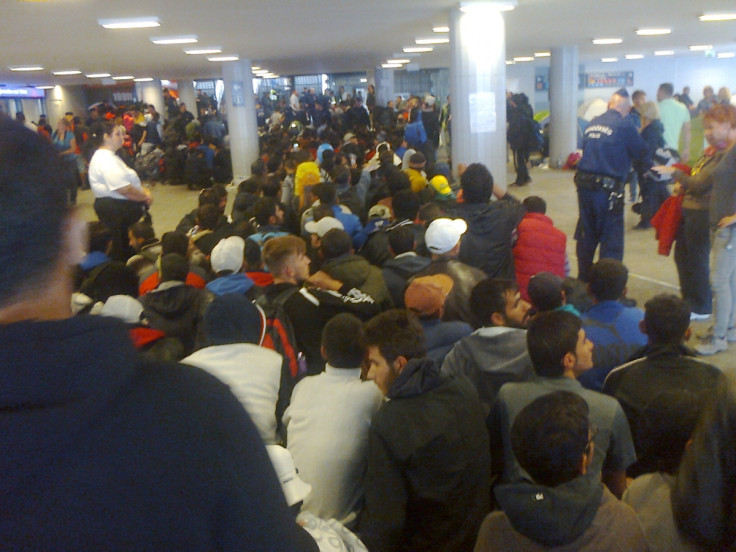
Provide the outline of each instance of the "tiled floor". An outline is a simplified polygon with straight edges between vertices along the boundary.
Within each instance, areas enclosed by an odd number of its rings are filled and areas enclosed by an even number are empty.
[[[651,297],[661,292],[679,293],[679,285],[673,258],[658,255],[653,230],[632,230],[638,219],[627,203],[625,219],[625,251],[624,262],[629,269],[628,296],[637,300],[640,307]],[[529,195],[538,195],[544,198],[548,206],[548,214],[559,228],[568,235],[568,249],[573,275],[577,272],[577,260],[575,256],[575,242],[572,238],[578,214],[577,202],[572,172],[538,168],[531,169],[532,183],[521,188],[510,188],[510,192],[521,199]],[[174,228],[182,216],[197,206],[197,192],[188,190],[182,186],[166,186],[159,184],[153,188],[154,202],[151,211],[157,235]],[[736,376],[736,345],[732,345],[729,350],[708,358],[709,362]],[[92,207],[93,197],[88,190],[79,193],[78,204],[83,217],[92,220],[96,218]],[[694,331],[704,330],[710,325],[709,321],[693,323]],[[509,167],[508,174],[513,178],[513,168]],[[235,192],[231,192],[230,203]]]

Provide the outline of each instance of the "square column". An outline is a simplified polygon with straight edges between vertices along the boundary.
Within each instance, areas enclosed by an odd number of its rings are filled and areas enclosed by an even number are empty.
[[[550,106],[550,148],[549,163],[552,168],[560,168],[564,166],[569,155],[577,149],[577,115],[578,93],[578,50],[576,46],[552,47],[550,62],[550,86],[549,90]]]
[[[239,60],[223,62],[224,97],[230,141],[233,170],[233,182],[238,183],[250,177],[250,165],[259,157],[259,141],[257,125],[257,117],[253,91],[251,62],[248,58]]]

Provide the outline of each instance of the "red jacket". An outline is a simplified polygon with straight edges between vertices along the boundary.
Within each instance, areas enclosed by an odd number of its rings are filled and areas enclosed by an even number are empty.
[[[540,272],[551,272],[564,278],[566,261],[566,235],[560,230],[554,227],[553,222],[549,217],[540,213],[527,213],[517,227],[518,239],[513,251],[517,283],[520,291],[521,297],[528,301],[527,286],[530,278]]]
[[[665,256],[669,255],[679,227],[682,215],[682,211],[683,195],[678,196],[670,196],[662,205],[658,211],[651,219],[651,224],[656,230],[656,237],[658,241],[658,253]]]

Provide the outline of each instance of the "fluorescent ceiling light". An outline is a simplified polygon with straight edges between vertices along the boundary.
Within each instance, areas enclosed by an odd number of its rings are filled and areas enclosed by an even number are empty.
[[[437,27],[433,27],[433,32],[438,33],[449,33],[449,29],[450,30],[448,26],[435,26]]]
[[[231,55],[227,56],[220,56],[208,57],[208,61],[215,62],[233,61],[237,61],[239,60],[239,56],[235,55]]]
[[[160,25],[158,17],[153,16],[151,17],[146,17],[122,19],[99,19],[98,22],[102,27],[109,29],[126,29],[159,27]]]
[[[403,48],[403,52],[406,53],[423,53],[432,52],[434,48],[430,47],[405,47],[407,48]]]
[[[634,60],[643,59],[644,57],[643,55],[639,54],[626,54],[625,57],[625,59],[630,60]]]
[[[36,65],[34,66],[9,66],[10,71],[39,71],[45,69],[41,66]]]
[[[111,73],[93,73],[89,74],[85,74],[87,78],[107,78],[111,77]]]
[[[183,36],[159,37],[151,37],[151,42],[158,45],[167,45],[184,44],[197,43],[199,38],[195,35],[185,35]]]
[[[53,71],[52,74],[58,76],[65,76],[81,74],[81,70],[62,70],[60,71]]]
[[[644,28],[636,30],[636,34],[642,36],[653,36],[666,35],[671,33],[671,29],[667,28]]]
[[[516,63],[512,60],[506,60],[505,64],[508,65],[513,65]]]
[[[699,17],[700,21],[706,22],[729,21],[736,20],[736,13],[713,13],[709,14],[704,14]]]
[[[205,55],[209,54],[209,55],[222,53],[222,48],[205,48],[203,49],[185,49],[184,52],[189,55]]]
[[[380,66],[383,68],[400,68],[403,66],[400,64],[395,64],[385,63]]]
[[[162,86],[171,86],[171,81],[167,79],[161,79],[160,82]]]
[[[449,38],[429,38],[425,39],[415,39],[415,43],[419,45],[438,44],[445,44],[450,42]]]
[[[532,56],[522,56],[518,57],[513,57],[514,62],[527,62],[534,61],[534,57]]]
[[[657,56],[667,56],[674,55],[674,51],[670,50],[663,50],[659,51],[654,51],[654,55]]]
[[[410,62],[410,60],[408,59],[387,59],[387,61],[386,62],[390,64],[405,64]]]
[[[141,78],[133,78],[134,82],[152,82],[154,79],[151,77],[145,77]]]
[[[115,80],[133,80],[135,77],[131,75],[123,75],[121,76],[113,76],[112,79]]]
[[[361,83],[365,83],[367,82],[367,78],[361,78],[360,81]]]
[[[736,57],[736,53],[732,52],[721,52],[717,54],[717,58],[725,59],[726,58],[731,58]]]
[[[46,85],[42,86],[36,86],[36,89],[43,90],[47,90],[52,89],[55,87],[52,85]]]
[[[592,40],[593,44],[600,45],[608,45],[619,44],[623,42],[623,40],[619,38],[602,38],[598,39],[594,39]]]
[[[251,66],[251,71],[257,71],[261,70],[261,68],[257,66]]]
[[[258,69],[260,70],[252,71],[252,72],[258,75],[268,74],[271,73],[270,70],[264,69]]]
[[[714,46],[710,45],[692,45],[688,48],[692,51],[705,51],[712,50]]]
[[[544,51],[546,52],[536,52],[534,53],[534,57],[550,57],[551,55],[552,54],[548,51]]]
[[[476,11],[494,11],[499,12],[510,11],[515,9],[517,3],[516,0],[497,0],[490,2],[466,3],[465,5],[461,5],[460,10],[465,13],[470,13]]]
[[[601,62],[606,63],[610,63],[617,62],[618,60],[618,58],[614,57],[603,57],[605,58],[601,58]]]

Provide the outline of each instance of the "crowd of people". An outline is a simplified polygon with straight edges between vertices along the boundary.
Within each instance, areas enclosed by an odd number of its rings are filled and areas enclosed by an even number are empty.
[[[92,122],[86,140],[87,172],[99,221],[85,223],[68,206],[73,172],[64,167],[66,153],[14,121],[0,118],[0,179],[8,230],[1,246],[0,336],[9,362],[4,372],[5,464],[0,529],[9,548],[145,548],[357,551],[646,550],[729,549],[734,546],[734,384],[687,346],[692,308],[687,296],[657,295],[640,308],[626,295],[628,271],[614,249],[593,263],[594,243],[581,279],[570,277],[566,235],[554,226],[542,197],[514,198],[479,162],[458,168],[459,181],[433,155],[423,113],[435,110],[432,96],[408,100],[405,115],[381,127],[375,107],[356,118],[331,116],[318,127],[312,113],[303,128],[281,120],[265,132],[249,178],[240,183],[229,213],[227,188],[209,179],[177,227],[157,236],[147,211],[153,196],[125,160],[126,127],[113,119]],[[648,163],[639,133],[627,119],[628,94],[617,92],[604,119],[593,123],[577,178],[584,232],[592,232],[594,217],[610,217],[613,188],[624,182],[628,166],[595,141],[605,136],[630,142],[627,157]],[[717,105],[706,112],[706,139],[723,145],[711,192],[721,207],[709,217],[726,232],[736,208],[727,199],[736,110]],[[730,242],[717,235],[724,281],[730,284]],[[674,173],[686,193],[697,194],[697,170],[688,178]],[[734,313],[717,298],[716,326]],[[287,109],[309,111],[297,94]],[[616,168],[612,175],[595,168],[595,162]],[[177,121],[173,102],[167,126]]]

